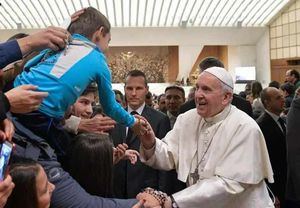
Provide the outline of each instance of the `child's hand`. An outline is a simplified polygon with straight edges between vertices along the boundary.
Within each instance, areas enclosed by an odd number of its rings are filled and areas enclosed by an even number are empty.
[[[125,157],[125,153],[128,147],[127,144],[123,143],[124,144],[117,144],[119,145],[115,148],[113,148],[113,163],[114,165],[118,163],[119,161]]]
[[[139,158],[139,152],[135,150],[130,149],[126,150],[125,155],[126,156],[122,159],[125,160],[130,160],[131,164],[132,164],[134,165],[137,161],[138,156]]]

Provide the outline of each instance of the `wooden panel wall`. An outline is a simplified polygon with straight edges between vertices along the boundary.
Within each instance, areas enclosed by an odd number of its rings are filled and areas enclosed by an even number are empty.
[[[284,83],[285,79],[285,75],[287,70],[291,69],[295,69],[299,71],[300,73],[300,65],[292,65],[292,64],[288,62],[292,60],[291,59],[278,59],[274,60],[271,60],[271,81],[277,81],[280,83]],[[296,59],[298,58],[294,59],[293,60],[298,60]],[[300,58],[297,59],[300,60]]]
[[[198,67],[201,61],[202,60],[207,57],[210,56],[216,57],[217,58],[222,61],[226,69],[227,67],[228,69],[228,47],[226,46],[204,46],[203,50],[202,50],[197,59],[190,73],[190,77],[197,69],[198,71]]]

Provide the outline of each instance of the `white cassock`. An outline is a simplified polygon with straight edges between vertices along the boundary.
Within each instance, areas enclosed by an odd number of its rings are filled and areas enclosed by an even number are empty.
[[[237,109],[235,106],[229,105],[220,113],[212,118],[204,119],[199,116],[196,109],[191,110],[183,114],[178,117],[173,129],[169,132],[163,140],[156,139],[156,144],[151,150],[145,150],[142,146],[140,147],[141,161],[154,168],[165,170],[176,169],[178,174],[178,179],[187,183],[188,188],[172,195],[180,208],[246,208],[265,208],[274,207],[272,201],[269,196],[266,185],[264,181],[265,177],[271,184],[273,181],[273,174],[264,138],[262,133],[259,127],[253,119],[243,112]],[[200,177],[194,181],[192,177],[196,173]]]

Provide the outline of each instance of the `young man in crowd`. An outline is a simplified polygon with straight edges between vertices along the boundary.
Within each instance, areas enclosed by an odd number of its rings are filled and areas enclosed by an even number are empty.
[[[126,111],[132,114],[141,115],[147,119],[156,135],[159,138],[163,138],[170,129],[170,124],[167,116],[161,112],[157,111],[145,104],[146,96],[148,92],[148,87],[147,80],[144,73],[138,70],[133,70],[127,74],[124,88],[127,105]],[[160,171],[154,169],[143,164],[138,159],[137,164],[133,165],[128,161],[120,161],[114,168],[114,189],[115,197],[122,198],[133,198],[139,193],[142,188],[150,187],[157,188],[161,188],[160,186],[161,182]],[[140,143],[139,136],[135,135],[130,129],[123,125],[117,124],[115,128],[111,132],[111,136],[116,147],[119,144],[126,143],[129,149],[139,150]]]
[[[185,93],[183,88],[179,86],[173,85],[168,87],[165,90],[166,100],[165,98],[166,104],[167,114],[170,120],[171,127],[172,129],[174,125],[178,115],[179,115],[179,111],[182,104],[184,104],[185,100]]]

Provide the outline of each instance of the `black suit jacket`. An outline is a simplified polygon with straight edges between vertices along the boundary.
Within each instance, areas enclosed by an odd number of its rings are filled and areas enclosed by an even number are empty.
[[[128,161],[121,161],[114,166],[114,183],[113,188],[115,197],[120,198],[135,198],[138,193],[144,188],[149,187],[159,189],[162,182],[160,176],[160,171],[154,169],[144,164],[138,159],[137,163],[133,165]],[[164,114],[146,105],[141,115],[147,119],[151,126],[157,138],[162,139],[170,129],[170,123],[168,117]],[[123,125],[117,124],[115,128],[112,130],[111,135],[115,146],[121,143],[126,142],[126,127]],[[139,151],[140,143],[140,139],[136,136],[132,136],[132,137],[127,144],[129,149],[133,149]]]
[[[298,204],[299,208],[300,206],[300,127],[299,123],[300,119],[300,98],[298,98],[293,101],[287,117],[287,156],[288,166],[287,189],[287,194],[286,195],[288,200],[291,200]]]
[[[249,101],[246,100],[238,95],[234,94],[233,93],[233,98],[231,104],[235,106],[239,109],[243,111],[249,115],[251,117],[253,117],[253,114],[252,107]],[[196,108],[195,101],[195,99],[188,101],[181,106],[180,109],[180,114],[185,112],[191,109]]]
[[[278,125],[272,117],[266,112],[265,112],[256,120],[261,129],[263,133],[265,139],[269,154],[270,160],[274,174],[274,179],[275,183],[269,185],[274,195],[278,197],[281,203],[282,207],[284,207],[286,180],[287,176],[287,170],[286,147],[286,138],[284,134]]]

